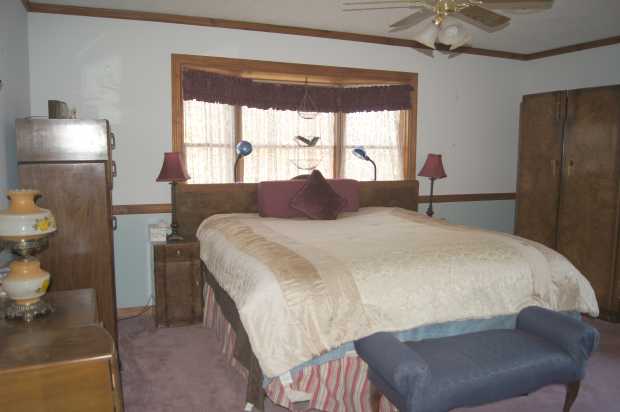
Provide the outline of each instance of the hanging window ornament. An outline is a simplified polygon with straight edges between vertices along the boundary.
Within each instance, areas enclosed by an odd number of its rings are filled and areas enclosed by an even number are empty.
[[[303,97],[300,102],[298,109],[298,115],[303,119],[310,120],[315,119],[318,115],[318,113],[316,105],[312,99],[310,95],[307,78],[306,78]]]
[[[312,136],[306,137],[298,135],[293,138],[296,144],[296,147],[293,153],[293,156],[290,160],[298,170],[310,171],[315,169],[321,162],[323,158],[323,149],[321,139],[319,136]]]

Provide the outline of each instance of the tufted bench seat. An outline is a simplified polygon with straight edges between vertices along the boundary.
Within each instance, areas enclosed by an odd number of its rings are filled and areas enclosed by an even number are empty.
[[[455,408],[476,406],[530,393],[550,384],[567,384],[567,395],[563,411],[568,412],[577,396],[580,381],[584,378],[586,361],[598,345],[598,330],[567,315],[536,307],[529,307],[518,313],[516,329],[512,330],[493,330],[450,337],[403,343],[389,333],[377,333],[354,343],[357,353],[370,365],[368,374],[373,387],[373,408],[378,411],[380,396],[385,395],[401,412],[445,412]]]

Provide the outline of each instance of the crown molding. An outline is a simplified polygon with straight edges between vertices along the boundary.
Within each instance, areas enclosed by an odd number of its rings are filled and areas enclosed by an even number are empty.
[[[224,19],[138,11],[64,5],[30,2],[29,12],[95,17],[169,23],[253,31],[342,40],[420,49],[427,50],[433,50],[428,47],[413,40],[338,31],[315,29],[300,27],[231,20]],[[518,60],[525,60],[526,55],[508,52],[466,47],[459,49],[459,53]]]
[[[169,23],[253,31],[352,41],[419,49],[432,52],[430,48],[414,40],[346,32],[317,29],[214,18],[128,10],[87,7],[33,2],[26,0],[22,0],[24,7],[30,12],[106,18]],[[595,48],[603,47],[620,43],[620,35],[608,38],[532,53],[520,53],[469,47],[462,47],[456,53],[524,61],[529,61]],[[444,51],[449,51],[447,47],[441,45],[437,50]]]
[[[557,48],[539,52],[533,53],[526,55],[526,61],[536,60],[548,57],[571,53],[584,50],[603,47],[618,44],[620,44],[620,36],[616,36],[583,43]]]

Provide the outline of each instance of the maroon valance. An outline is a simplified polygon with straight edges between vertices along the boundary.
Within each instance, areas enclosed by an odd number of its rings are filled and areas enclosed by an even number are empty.
[[[295,111],[299,109],[306,89],[316,108],[311,111],[324,112],[344,112],[348,113],[359,112],[393,110],[407,110],[411,108],[411,96],[412,86],[406,85],[373,86],[351,87],[329,87],[296,85],[260,82],[249,79],[212,73],[204,71],[185,69],[183,73],[183,99],[242,106],[261,109],[291,110]]]

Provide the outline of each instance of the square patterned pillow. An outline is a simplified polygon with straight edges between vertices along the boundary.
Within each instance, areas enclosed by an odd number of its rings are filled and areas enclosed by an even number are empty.
[[[304,185],[293,197],[290,202],[290,207],[301,212],[311,219],[329,220],[333,220],[337,218],[339,213],[343,210],[346,205],[347,200],[338,194],[329,184],[318,170],[314,170]]]

